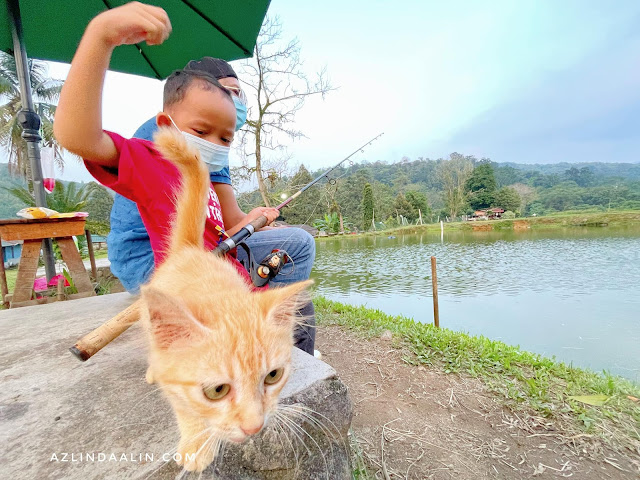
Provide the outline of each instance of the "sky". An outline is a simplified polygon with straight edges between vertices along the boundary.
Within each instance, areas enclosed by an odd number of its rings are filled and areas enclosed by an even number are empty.
[[[298,38],[305,71],[311,76],[325,66],[335,89],[323,99],[311,97],[296,117],[296,127],[307,136],[295,141],[284,139],[291,157],[291,168],[303,164],[313,170],[333,165],[382,131],[385,135],[354,157],[354,161],[398,161],[405,157],[412,159],[447,157],[452,151],[500,162],[543,163],[591,161],[639,162],[640,132],[636,127],[640,112],[640,32],[636,27],[640,18],[640,2],[620,0],[613,2],[581,0],[438,1],[328,0],[321,2],[273,0],[267,14],[281,18],[284,40]],[[162,82],[118,73],[108,73],[104,93],[103,126],[129,137],[144,120],[161,110]],[[61,178],[87,181],[91,179],[82,166],[70,159]],[[51,63],[50,74],[56,78],[65,78],[69,66]],[[232,154],[232,165],[241,164],[238,154]]]

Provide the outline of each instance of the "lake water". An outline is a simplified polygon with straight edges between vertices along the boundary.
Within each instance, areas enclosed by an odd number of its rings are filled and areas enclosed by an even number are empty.
[[[443,242],[439,233],[368,237],[335,237],[316,241],[317,254],[313,274],[316,293],[341,302],[368,306],[392,314],[401,314],[422,322],[433,323],[430,256],[436,256],[441,327],[486,336],[570,363],[600,371],[605,370],[640,382],[640,227],[618,229],[591,227],[542,231],[506,232],[445,232]]]

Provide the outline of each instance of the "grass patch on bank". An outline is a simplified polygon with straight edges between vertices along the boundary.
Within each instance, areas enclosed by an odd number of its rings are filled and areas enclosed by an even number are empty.
[[[319,325],[336,325],[350,328],[370,337],[377,336],[384,330],[390,330],[403,346],[412,353],[405,358],[408,363],[429,365],[446,373],[464,374],[479,378],[511,409],[537,415],[558,423],[566,435],[582,435],[600,437],[609,445],[619,450],[640,454],[640,385],[605,372],[601,374],[568,365],[540,355],[524,351],[517,347],[480,336],[473,336],[416,322],[412,319],[401,316],[391,316],[377,310],[343,304],[315,296],[314,301]],[[589,396],[600,395],[601,406],[594,406],[569,398],[573,396]]]
[[[15,284],[17,276],[17,268],[10,268],[12,269],[7,269],[5,270],[7,282],[7,284],[9,292],[12,292],[15,287]]]

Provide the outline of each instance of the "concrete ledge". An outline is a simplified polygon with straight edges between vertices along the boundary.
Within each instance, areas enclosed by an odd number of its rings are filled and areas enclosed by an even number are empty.
[[[122,293],[0,312],[0,444],[0,477],[18,479],[174,479],[181,469],[170,459],[179,437],[172,412],[159,391],[145,382],[146,358],[140,329],[136,325],[86,363],[81,363],[67,350],[82,336],[132,303],[135,297]],[[353,409],[345,388],[330,366],[294,348],[294,371],[281,397],[281,404],[297,404],[316,411],[311,420],[297,420],[296,434],[285,436],[273,426],[243,445],[227,445],[223,455],[201,478],[238,479],[351,479],[347,435]]]

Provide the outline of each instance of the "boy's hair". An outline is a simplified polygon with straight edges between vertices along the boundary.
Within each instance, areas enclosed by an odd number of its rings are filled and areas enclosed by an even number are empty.
[[[212,91],[219,90],[231,100],[232,98],[228,90],[222,86],[214,76],[205,71],[191,70],[176,70],[167,79],[164,87],[163,100],[163,104],[165,108],[178,103],[183,100],[187,91],[195,82],[201,88],[208,91]]]

